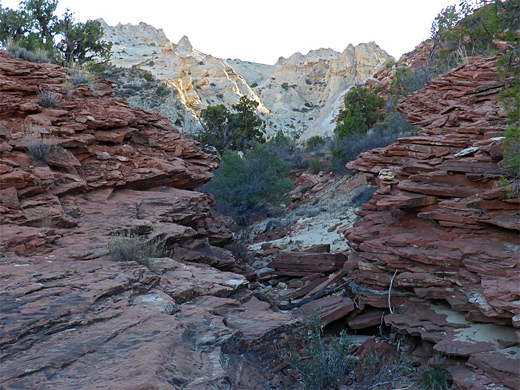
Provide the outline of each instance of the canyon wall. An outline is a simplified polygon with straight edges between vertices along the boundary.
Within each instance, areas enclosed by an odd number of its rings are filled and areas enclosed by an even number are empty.
[[[500,177],[505,173],[501,166],[505,123],[505,113],[497,95],[513,79],[503,80],[497,72],[497,58],[465,58],[466,63],[431,81],[426,88],[415,93],[398,105],[398,110],[406,114],[409,121],[420,128],[416,136],[401,138],[393,145],[362,154],[347,167],[372,174],[371,182],[379,187],[376,193],[359,214],[363,217],[347,234],[355,249],[350,258],[351,276],[358,284],[370,287],[371,293],[359,293],[361,303],[374,307],[400,307],[385,317],[385,322],[400,333],[421,340],[416,353],[428,351],[458,360],[459,367],[450,367],[457,389],[485,389],[500,385],[515,389],[518,384],[520,308],[520,243],[518,239],[520,226],[520,200],[507,192],[500,182]]]

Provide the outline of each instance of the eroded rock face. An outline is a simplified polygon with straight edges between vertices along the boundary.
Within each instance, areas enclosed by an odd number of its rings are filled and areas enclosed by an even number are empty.
[[[198,144],[177,131],[163,117],[131,107],[123,100],[114,97],[109,81],[98,81],[78,87],[68,96],[60,88],[67,77],[67,70],[54,65],[29,63],[0,52],[0,281],[1,365],[2,388],[105,389],[149,389],[266,388],[277,380],[261,356],[275,356],[274,345],[285,343],[296,320],[293,315],[274,312],[267,303],[258,301],[248,289],[248,282],[232,254],[222,247],[232,241],[233,221],[212,211],[214,200],[194,190],[212,177],[211,171],[218,166],[215,158],[203,152]],[[150,259],[144,266],[133,261],[114,262],[109,249],[118,235],[124,233],[163,243],[170,258]],[[39,103],[37,91],[54,91],[61,99],[56,108],[43,108]]]
[[[258,115],[267,122],[266,131],[269,137],[281,131],[304,141],[313,136],[332,136],[336,117],[343,103],[343,98],[349,88],[369,78],[388,61],[391,57],[373,42],[360,44],[356,46],[349,45],[342,53],[329,49],[314,50],[305,55],[297,53],[286,59],[281,57],[274,66],[238,60],[221,59],[200,52],[193,48],[187,37],[183,37],[177,44],[166,42],[162,29],[153,34],[153,27],[141,23],[137,26],[123,25],[111,27],[104,23],[105,39],[114,41],[112,62],[119,66],[137,66],[154,74],[158,79],[163,80],[177,91],[177,97],[185,106],[172,116],[183,124],[184,131],[193,132],[201,129],[198,118],[201,111],[210,105],[223,104],[229,108],[243,96],[258,102]]]
[[[419,337],[433,343],[435,351],[448,355],[465,357],[475,379],[471,383],[462,379],[463,374],[454,375],[455,383],[461,388],[481,388],[490,383],[511,387],[518,374],[511,367],[518,366],[520,353],[513,333],[519,334],[520,300],[520,244],[518,240],[520,225],[519,198],[510,198],[500,183],[502,152],[501,145],[505,127],[505,114],[497,96],[506,84],[497,73],[497,58],[468,58],[467,63],[435,79],[398,106],[411,123],[421,126],[417,136],[402,138],[392,145],[364,153],[347,167],[374,174],[372,180],[379,187],[371,201],[363,206],[362,218],[347,234],[348,239],[358,245],[358,251],[350,257],[356,265],[352,275],[356,282],[382,292],[388,290],[393,279],[393,306],[406,302],[398,313],[385,317],[385,321],[401,333]],[[375,307],[388,307],[388,293],[378,297],[368,293],[360,299]],[[500,356],[502,368],[484,361],[492,355]],[[441,309],[431,306],[431,301],[441,301],[450,308]],[[418,304],[406,300],[406,294],[422,298]],[[480,325],[485,336],[472,337]]]

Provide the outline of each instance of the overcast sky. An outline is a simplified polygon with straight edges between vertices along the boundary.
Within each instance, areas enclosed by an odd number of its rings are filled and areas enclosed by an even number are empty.
[[[432,21],[442,8],[458,2],[457,0],[258,0],[168,0],[60,0],[58,12],[60,16],[67,7],[74,13],[79,21],[102,18],[109,24],[146,22],[157,28],[163,28],[170,41],[176,42],[184,35],[188,36],[195,49],[222,58],[228,58],[272,64],[281,56],[287,57],[296,52],[306,53],[310,50],[322,47],[342,51],[351,43],[355,45],[359,43],[374,41],[391,55],[397,58],[404,53],[411,51],[415,46],[428,37]],[[20,0],[0,0],[3,7],[17,8]]]

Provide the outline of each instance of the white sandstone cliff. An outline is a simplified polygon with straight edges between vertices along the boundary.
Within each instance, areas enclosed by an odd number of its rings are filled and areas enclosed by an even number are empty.
[[[266,123],[267,136],[272,136],[280,130],[303,141],[315,135],[332,136],[335,125],[334,120],[341,108],[344,95],[353,86],[361,83],[375,73],[391,57],[373,42],[355,46],[350,45],[341,53],[328,49],[314,50],[305,55],[295,53],[287,59],[281,57],[274,66],[237,60],[226,60],[207,55],[194,49],[186,35],[176,44],[169,42],[163,32],[143,23],[137,26],[127,25],[108,26],[102,21],[105,32],[105,39],[114,42],[112,63],[118,66],[128,67],[135,66],[151,72],[157,78],[164,81],[176,91],[175,109],[182,111],[173,117],[182,118],[182,127],[188,132],[197,131],[200,127],[199,116],[201,111],[210,105],[223,104],[230,108],[242,95],[258,102],[258,114]]]

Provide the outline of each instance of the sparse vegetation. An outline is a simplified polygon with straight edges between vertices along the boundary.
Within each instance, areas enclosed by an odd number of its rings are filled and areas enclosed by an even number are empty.
[[[81,85],[90,85],[92,82],[92,76],[86,71],[80,68],[76,68],[78,67],[72,69],[70,73],[69,72],[68,81],[75,87],[77,87]]]
[[[34,136],[30,136],[25,139],[25,147],[28,153],[33,159],[36,162],[40,164],[45,165],[49,162],[52,151],[56,148],[56,142],[51,138],[47,138]]]
[[[508,124],[505,132],[503,165],[507,173],[501,178],[502,184],[507,188],[509,197],[516,197],[520,195],[520,42],[516,47],[512,46],[507,55],[501,59],[501,65],[505,75],[513,75],[514,82],[505,90],[500,93],[499,96],[505,106]]]
[[[311,149],[326,143],[325,139],[320,136],[317,135],[310,138],[306,141],[306,147],[309,149]]]
[[[273,139],[268,142],[269,149],[275,151],[280,158],[289,164],[289,169],[305,169],[309,167],[309,162],[304,156],[304,152],[302,148],[297,147],[295,141],[289,137],[284,135],[280,130]]]
[[[309,162],[309,168],[312,173],[316,174],[320,172],[321,168],[321,162],[319,157],[313,157],[315,158],[311,158]]]
[[[385,64],[385,67],[388,69],[395,65],[395,61],[393,59],[389,59]]]
[[[496,54],[498,50],[493,42],[494,38],[511,42],[517,40],[515,33],[520,27],[520,3],[516,0],[496,0],[471,2],[467,0],[461,0],[459,4],[446,7],[436,16],[431,28],[431,38],[434,43],[430,57],[431,64],[444,71],[459,64],[464,57],[468,56]]]
[[[158,87],[156,88],[155,93],[156,95],[161,96],[166,96],[170,94],[170,90],[164,83],[160,83]]]
[[[375,353],[368,353],[366,360],[362,361],[352,354],[350,340],[344,330],[337,336],[324,337],[320,316],[314,312],[304,323],[299,332],[305,340],[305,346],[303,354],[293,349],[281,357],[288,360],[290,366],[297,372],[299,381],[304,389],[315,390],[336,389],[348,383],[350,389],[357,390],[380,389],[390,389],[402,380],[408,369],[407,365],[401,360],[381,356]]]
[[[349,138],[338,139],[332,153],[331,167],[332,171],[339,174],[343,174],[347,172],[345,165],[350,161],[354,160],[362,153],[373,149],[387,146],[395,142],[402,135],[411,135],[414,131],[414,127],[407,122],[404,115],[393,111],[384,122],[378,124],[365,133],[352,134]]]
[[[52,91],[44,90],[40,90],[38,93],[38,103],[41,107],[48,108],[55,108],[60,106],[61,102],[61,98],[60,94],[57,93]]]
[[[20,46],[18,42],[15,41],[10,38],[8,38],[5,45],[7,52],[14,57],[22,59],[28,61],[33,62],[37,62],[46,63],[50,62],[48,55],[44,50],[38,49],[32,51]]]
[[[156,239],[150,239],[144,236],[128,233],[113,236],[108,246],[110,260],[121,262],[126,261],[134,261],[140,264],[147,266],[151,258],[163,257],[166,252],[164,247],[164,243]]]
[[[152,81],[154,78],[152,74],[148,72],[144,72],[142,76],[146,81]]]
[[[415,70],[411,70],[407,68],[397,68],[396,74],[391,83],[391,87],[390,92],[395,104],[396,104],[398,100],[407,96],[414,92],[419,90],[425,87],[427,83],[442,72],[439,68],[425,65],[424,67]]]
[[[445,369],[439,368],[436,368],[425,371],[422,375],[419,382],[419,390],[448,390],[451,386],[451,379],[448,373]]]
[[[73,84],[68,80],[65,80],[62,84],[62,90],[67,97],[71,96],[74,92],[75,88]]]

